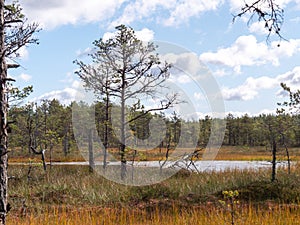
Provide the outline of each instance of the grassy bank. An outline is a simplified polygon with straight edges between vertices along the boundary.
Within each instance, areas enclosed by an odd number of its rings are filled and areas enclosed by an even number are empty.
[[[8,220],[13,224],[77,224],[81,221],[90,221],[83,224],[198,224],[194,222],[199,220],[199,224],[221,224],[228,220],[229,215],[227,210],[223,208],[219,201],[223,199],[222,190],[238,190],[239,194],[237,207],[239,218],[243,219],[243,224],[296,224],[295,221],[300,221],[298,205],[300,201],[300,167],[296,165],[289,176],[285,170],[278,170],[278,179],[274,183],[270,183],[270,171],[266,170],[252,171],[240,171],[208,172],[199,174],[182,171],[162,183],[139,187],[126,186],[114,183],[96,174],[90,173],[87,166],[54,166],[45,173],[40,165],[32,167],[28,176],[29,166],[11,166],[9,170],[11,178],[9,182],[9,201],[12,207]]]

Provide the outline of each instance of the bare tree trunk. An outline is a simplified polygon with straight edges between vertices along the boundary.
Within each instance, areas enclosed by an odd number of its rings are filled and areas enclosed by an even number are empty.
[[[292,173],[291,172],[291,164],[290,160],[291,162],[290,157],[289,150],[286,143],[285,139],[285,135],[282,133],[281,133],[283,144],[284,145],[287,157],[288,165],[288,174]]]
[[[94,171],[95,164],[94,161],[93,143],[93,131],[91,128],[89,131],[88,141],[89,140],[88,144],[89,158],[89,171],[92,172]]]
[[[107,162],[107,157],[108,141],[108,130],[109,114],[109,95],[108,91],[106,91],[106,95],[105,112],[105,123],[104,140],[104,144],[103,165],[103,169],[105,173]]]
[[[288,148],[286,144],[284,144],[286,152],[288,165],[288,174],[291,174],[291,163],[290,156]]]
[[[50,154],[49,159],[50,167],[50,171],[52,168],[52,161],[53,149],[53,145],[54,144],[50,143]]]
[[[273,136],[272,147],[272,175],[271,180],[273,183],[276,179],[276,164],[277,162],[276,163],[277,158],[276,160],[277,152],[277,148],[275,139]]]
[[[125,85],[126,87],[125,80],[125,72],[123,72],[122,78],[122,82],[121,101],[121,133],[120,142],[121,140],[120,148],[121,166],[121,178],[123,181],[126,177],[127,172],[126,163],[125,151],[126,145],[125,140],[126,142],[125,131]]]
[[[46,167],[45,156],[45,151],[47,150],[41,150],[38,152],[35,148],[31,146],[31,149],[34,154],[41,155],[41,157],[43,164],[44,171],[46,171]]]
[[[69,124],[65,126],[64,131],[63,144],[63,148],[64,156],[68,156],[67,155],[69,151],[69,135],[68,137]]]
[[[169,158],[170,145],[168,142],[166,149],[165,162],[164,160],[161,164],[161,161],[159,161],[160,167],[160,177],[162,175],[163,171],[163,167],[167,162]]]
[[[6,224],[7,204],[7,190],[8,186],[7,167],[8,158],[7,153],[7,144],[8,146],[7,138],[8,134],[7,133],[7,115],[8,107],[6,90],[7,72],[7,67],[5,57],[5,33],[4,28],[5,24],[4,17],[4,0],[0,0],[0,224],[4,225]]]

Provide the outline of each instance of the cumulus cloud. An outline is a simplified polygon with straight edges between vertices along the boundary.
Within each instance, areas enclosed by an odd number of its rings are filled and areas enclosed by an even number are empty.
[[[215,10],[222,4],[223,4],[224,0],[212,0],[208,1],[204,0],[187,0],[181,2],[176,5],[175,6],[171,13],[170,17],[164,21],[164,24],[168,26],[172,26],[187,22],[191,17],[199,16],[202,13],[206,11]]]
[[[138,39],[142,41],[148,42],[153,40],[154,38],[154,31],[151,30],[147,28],[143,28],[142,30],[135,31],[135,34]],[[117,31],[115,32],[107,32],[103,34],[102,40],[105,41],[109,40],[110,39],[115,37]]]
[[[137,38],[140,40],[147,42],[152,41],[154,37],[154,31],[150,30],[147,28],[143,28],[142,30],[138,31],[135,32]]]
[[[241,73],[241,66],[256,66],[265,64],[270,63],[275,66],[279,66],[280,64],[279,59],[282,57],[290,57],[296,53],[300,51],[300,39],[292,39],[288,42],[282,42],[280,49],[277,42],[272,42],[270,47],[264,42],[257,42],[256,36],[250,35],[247,36],[242,36],[238,37],[236,41],[229,47],[220,49],[216,52],[207,52],[200,55],[200,60],[206,63],[210,63],[230,67],[237,73]]]
[[[199,16],[201,13],[212,10],[216,10],[218,6],[219,6],[225,2],[225,0],[212,0],[208,1],[204,0],[184,0],[180,1],[174,0],[165,0],[163,1],[159,0],[145,1],[140,1],[136,0],[131,2],[127,4],[123,11],[122,15],[111,23],[111,26],[115,26],[119,24],[129,24],[135,21],[144,19],[149,20],[156,20],[155,22],[168,26],[175,26],[189,22],[190,18]],[[163,12],[158,15],[157,12]]]
[[[176,5],[176,0],[167,0],[163,1],[159,0],[154,0],[150,1],[144,0],[146,1],[134,1],[127,4],[124,9],[122,15],[111,23],[111,26],[115,26],[121,24],[129,24],[137,20],[146,19],[152,17],[150,16],[159,10],[159,9],[170,10]]]
[[[66,88],[62,90],[55,90],[44,94],[36,98],[32,99],[32,101],[37,102],[39,102],[46,99],[50,100],[54,99],[58,100],[61,104],[68,105],[73,101],[75,101],[77,96],[78,92],[76,89],[72,88]]]
[[[104,1],[86,0],[84,1],[76,0],[21,0],[20,1],[25,13],[29,18],[31,20],[39,22],[43,28],[49,29],[68,24],[86,23],[100,21],[112,28],[120,24],[126,24],[128,25],[136,21],[145,20],[149,20],[168,26],[175,26],[187,23],[191,18],[200,16],[204,12],[215,10],[220,6],[226,2],[230,4],[231,12],[237,12],[244,5],[244,1],[236,0],[231,0],[227,1],[223,0],[165,0],[153,0],[149,1],[145,0],[134,0],[130,1],[126,0],[114,0]],[[276,3],[284,7],[289,3],[294,2],[300,5],[298,0],[277,0]],[[250,3],[255,0],[249,0],[246,2]],[[247,16],[242,18],[246,20]]]
[[[290,87],[292,91],[294,91],[299,90],[300,84],[300,66],[299,66],[297,67],[296,67],[292,70],[278,76],[277,75],[277,79],[280,83],[284,83],[289,87]],[[286,94],[286,92],[282,89],[277,92],[278,97],[279,96],[285,96]]]
[[[80,1],[82,0],[21,0],[20,2],[23,8],[25,13],[29,18],[31,20],[36,21],[41,24],[42,27],[48,29],[54,28],[61,25],[70,24],[85,23],[89,22],[102,21],[112,17],[122,4],[125,0],[96,1],[92,0]]]
[[[134,1],[119,0],[101,1],[88,0],[84,1],[76,0],[53,0],[49,1],[45,0],[19,0],[26,14],[30,20],[39,22],[44,29],[51,29],[62,25],[71,24],[86,23],[98,21],[103,21],[112,28],[120,24],[126,24],[128,25],[135,21],[143,19],[151,19],[155,18],[158,21],[162,22],[162,18],[157,18],[157,12],[163,9],[164,15],[168,15],[174,12],[170,16],[170,20],[180,21],[184,18],[187,19],[201,12],[198,11],[209,10],[215,8],[217,3],[223,0],[204,1],[206,0],[197,1],[183,0],[185,1],[168,0],[160,1],[162,0],[142,1],[138,0]],[[122,7],[121,15],[117,19],[113,19],[119,11]],[[177,16],[181,18],[174,18]]]
[[[200,80],[202,77],[207,75],[208,71],[207,69],[202,62],[201,62],[196,54],[191,52],[185,52],[178,54],[170,53],[162,55],[161,56],[161,60],[172,64],[171,75],[172,75],[172,79],[176,80],[179,82],[187,83],[192,81],[193,80]]]
[[[185,53],[177,54],[171,53],[160,56],[162,61],[166,61],[172,65],[172,67],[170,71],[171,72],[170,81],[176,84],[190,84],[195,82],[197,83],[201,83],[201,81],[205,80],[210,75],[209,71],[202,62],[201,62],[196,54],[189,52]]]
[[[280,83],[284,83],[291,88],[292,92],[298,90],[300,86],[300,67],[295,67],[294,69],[283,74],[281,74],[273,78],[271,77],[264,76],[256,78],[251,77],[247,78],[245,82],[238,86],[233,88],[223,87],[222,92],[224,100],[231,101],[236,100],[240,101],[244,101],[251,100],[258,96],[260,90],[265,90],[275,88],[280,88]],[[276,93],[278,97],[279,96],[286,96],[285,90],[281,89]]]
[[[245,82],[241,85],[237,87],[233,88],[229,88],[225,87],[222,90],[223,97],[224,99],[229,101],[236,100],[240,100],[244,101],[253,99],[257,96],[259,91],[265,89],[270,89],[280,85],[279,84],[277,80],[277,79],[272,78],[264,76],[263,77],[255,78],[251,77],[247,78]]]

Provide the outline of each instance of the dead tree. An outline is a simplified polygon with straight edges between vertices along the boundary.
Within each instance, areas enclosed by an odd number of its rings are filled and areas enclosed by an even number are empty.
[[[173,167],[178,168],[184,169],[188,171],[196,171],[197,173],[201,173],[200,172],[194,162],[200,158],[200,151],[199,149],[195,149],[192,153],[188,154],[184,154],[181,159],[177,160],[173,165]]]
[[[35,148],[31,147],[32,152],[37,155],[41,155],[41,159],[43,164],[44,171],[46,171],[46,166],[45,157],[45,153],[46,149],[43,149],[39,151],[38,152]]]
[[[159,161],[160,169],[160,175],[162,175],[163,169],[164,165],[165,166],[169,159],[169,153],[171,149],[170,147],[170,143],[169,143],[168,142],[166,149],[165,160],[163,161]],[[169,141],[170,142],[170,139]]]
[[[32,24],[28,24],[26,18],[22,13],[22,9],[18,3],[14,1],[9,5],[5,5],[5,0],[0,0],[0,225],[6,225],[6,215],[8,211],[7,193],[8,195],[7,184],[8,179],[7,174],[7,168],[8,158],[7,154],[8,150],[8,125],[7,121],[8,107],[8,89],[7,82],[11,80],[7,76],[7,68],[16,68],[20,65],[14,64],[6,64],[6,58],[14,58],[19,56],[18,51],[23,47],[31,43],[37,43],[37,39],[33,38],[33,34],[38,31],[38,25],[34,23]]]
[[[5,27],[4,12],[4,0],[1,0],[0,3],[0,157],[0,216],[1,224],[6,224],[7,204],[7,184],[8,180],[7,171],[7,164],[8,160],[7,151],[7,144],[8,146],[7,139],[8,135],[7,128],[7,114],[8,110],[6,90],[7,86],[7,66],[5,58],[5,32],[4,25]]]
[[[95,166],[94,157],[93,142],[93,130],[91,129],[89,129],[88,140],[88,144],[89,160],[89,171],[92,172],[94,171]]]
[[[120,175],[122,180],[126,179],[127,171],[127,157],[126,152],[127,142],[126,138],[127,134],[126,126],[132,122],[145,115],[152,112],[166,110],[178,103],[178,93],[161,96],[161,90],[166,88],[165,83],[170,74],[171,63],[161,62],[158,56],[155,52],[157,47],[152,43],[144,43],[137,38],[133,29],[124,25],[117,26],[116,36],[106,41],[102,39],[94,41],[95,53],[91,54],[93,61],[97,66],[92,65],[88,65],[80,61],[74,61],[80,67],[76,73],[84,83],[87,89],[91,90],[101,95],[108,93],[108,97],[114,97],[120,104],[120,113],[117,115],[120,122],[119,133],[119,152],[121,164],[121,171]],[[137,105],[136,100],[146,97],[159,98],[161,102],[160,106],[154,106],[135,117],[128,120],[128,116],[127,109],[132,106]],[[131,104],[132,100],[136,103]],[[135,110],[141,110],[141,107]]]

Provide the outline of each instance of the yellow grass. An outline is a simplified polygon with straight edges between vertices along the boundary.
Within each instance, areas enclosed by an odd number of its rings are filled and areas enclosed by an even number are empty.
[[[23,216],[9,215],[7,223],[9,225],[55,225],[71,225],[75,224],[88,225],[113,225],[117,224],[124,225],[168,225],[172,224],[193,225],[210,225],[231,224],[229,212],[217,207],[208,206],[204,207],[200,207],[186,208],[181,210],[174,206],[173,209],[168,210],[164,210],[157,208],[150,212],[145,209],[113,208],[89,208],[67,209],[66,207],[52,208],[43,213],[37,214],[33,212]],[[237,210],[236,218],[235,224],[252,225],[256,224],[263,225],[295,225],[300,224],[300,211],[297,206],[283,205],[284,206],[276,205],[261,209],[251,206],[249,207],[245,206]]]
[[[271,152],[263,146],[250,147],[244,146],[223,146],[219,149],[215,160],[231,160],[260,161],[271,160]],[[139,150],[135,158],[136,161],[148,161],[165,160],[166,150],[165,148],[160,149],[158,148],[148,150]],[[53,152],[52,161],[68,162],[73,161],[85,161],[82,155],[78,152],[73,152],[65,157],[61,150],[55,149]],[[32,161],[40,161],[40,156],[34,155],[30,155],[25,156],[21,154],[15,154],[15,153],[10,156],[10,162],[28,162],[30,157]],[[300,160],[300,155],[299,148],[289,148],[291,158],[294,162]],[[190,153],[194,151],[194,149],[184,149],[176,148],[176,155],[183,155],[186,153]],[[117,160],[119,157],[119,151],[116,147],[108,150],[109,153],[113,155]],[[285,151],[281,149],[278,152],[278,160],[287,160],[285,155]],[[132,160],[132,152],[128,151],[128,160]],[[49,161],[49,153],[46,152],[46,161]],[[201,150],[199,155],[201,160],[201,156],[205,150]],[[169,155],[171,158],[173,150],[170,150]],[[102,157],[99,157],[94,160],[103,160]],[[96,152],[102,150],[95,150]]]

